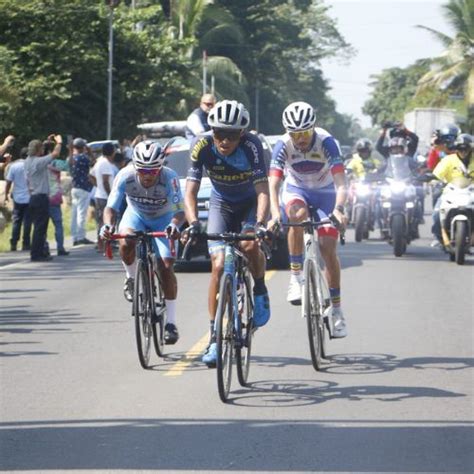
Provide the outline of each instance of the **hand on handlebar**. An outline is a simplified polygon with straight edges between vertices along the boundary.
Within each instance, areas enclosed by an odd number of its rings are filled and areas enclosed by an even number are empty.
[[[170,222],[166,228],[165,231],[167,235],[167,238],[170,239],[175,240],[179,238],[180,234],[179,230],[176,224],[172,222]]]
[[[182,232],[181,236],[181,240],[182,244],[186,244],[189,240],[194,240],[202,231],[201,223],[198,221],[194,221]]]
[[[112,235],[115,231],[115,226],[106,224],[104,224],[101,228],[99,233],[100,237],[104,240],[110,240],[110,239]]]

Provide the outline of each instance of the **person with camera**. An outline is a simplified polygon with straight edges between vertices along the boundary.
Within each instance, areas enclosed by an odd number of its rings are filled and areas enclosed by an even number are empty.
[[[44,155],[44,143],[40,140],[33,140],[28,143],[28,156],[25,161],[25,171],[30,193],[30,198],[29,207],[32,218],[33,228],[33,235],[31,245],[31,261],[43,262],[52,260],[52,257],[45,252],[45,248],[49,215],[49,183],[48,166],[52,161],[60,156],[62,144],[62,139],[61,135],[53,135],[48,136],[48,141],[54,141],[55,145],[50,154]]]
[[[31,242],[31,218],[29,210],[30,193],[27,184],[25,170],[25,160],[27,156],[27,148],[22,148],[19,159],[14,158],[11,164],[6,171],[6,175],[5,204],[9,201],[10,195],[13,200],[12,233],[10,243],[10,251],[17,251],[17,244],[20,239],[22,227],[23,225],[22,251],[29,251]]]
[[[414,157],[418,146],[419,138],[415,133],[409,130],[400,122],[387,121],[383,124],[381,132],[376,144],[376,150],[387,159],[390,155],[389,144],[390,139],[395,138],[403,138],[406,142],[406,154],[409,156]]]
[[[13,146],[15,141],[15,137],[12,135],[8,135],[4,140],[3,144],[0,145],[0,156],[2,156],[10,150]]]

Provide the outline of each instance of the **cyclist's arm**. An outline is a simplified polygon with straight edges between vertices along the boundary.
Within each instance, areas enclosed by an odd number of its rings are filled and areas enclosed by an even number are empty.
[[[287,156],[285,143],[281,140],[279,140],[273,149],[269,175],[270,204],[271,216],[272,221],[280,220],[280,206],[279,197],[280,189],[284,176],[284,168],[285,170]]]
[[[275,174],[270,174],[269,179],[270,204],[271,216],[272,221],[276,221],[280,219],[280,209],[279,194],[282,181],[281,177]]]
[[[347,196],[346,181],[344,172],[339,172],[334,174],[333,173],[333,178],[336,189],[336,198],[335,205],[333,213],[337,219],[342,223],[344,218],[344,213],[337,209],[343,208],[345,204]]]
[[[255,188],[257,196],[257,203],[256,218],[257,222],[266,223],[269,211],[269,192],[268,181],[266,180],[255,184]]]
[[[185,214],[187,222],[190,223],[197,221],[198,219],[197,197],[200,186],[200,181],[195,181],[188,179],[186,183],[185,196],[185,201],[184,199],[185,207]]]
[[[117,213],[116,212],[113,208],[106,206],[104,210],[103,219],[104,225],[115,226]]]

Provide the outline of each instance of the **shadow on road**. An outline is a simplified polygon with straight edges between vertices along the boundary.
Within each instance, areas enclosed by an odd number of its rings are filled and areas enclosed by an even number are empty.
[[[472,472],[474,467],[473,454],[474,428],[471,421],[464,422],[431,420],[421,421],[331,419],[304,421],[274,418],[270,420],[261,419],[199,418],[191,420],[158,418],[130,419],[99,419],[43,420],[6,423],[0,423],[0,470],[55,470],[61,472],[78,469],[87,470],[100,469],[137,471],[141,470],[196,471],[317,472]]]

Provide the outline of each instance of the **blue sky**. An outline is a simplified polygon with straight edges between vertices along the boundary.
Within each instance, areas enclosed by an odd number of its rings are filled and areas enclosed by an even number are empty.
[[[418,24],[428,26],[448,34],[452,33],[443,17],[441,6],[447,2],[443,0],[325,0],[325,4],[330,6],[329,15],[337,20],[338,28],[344,38],[358,51],[348,64],[342,64],[337,60],[326,60],[322,62],[322,69],[332,88],[330,95],[336,100],[338,112],[350,114],[360,119],[361,126],[370,126],[370,118],[362,114],[361,107],[368,98],[370,91],[369,85],[370,75],[380,73],[382,69],[393,67],[406,67],[421,58],[438,56],[444,48],[428,32],[414,27]]]

